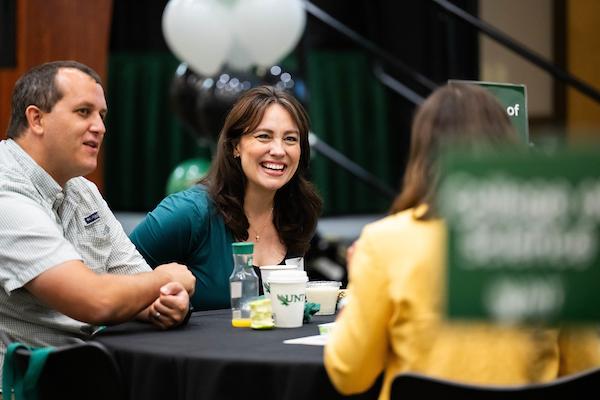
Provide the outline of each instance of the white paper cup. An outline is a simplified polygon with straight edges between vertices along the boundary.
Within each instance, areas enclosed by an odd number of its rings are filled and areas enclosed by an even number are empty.
[[[270,292],[269,284],[267,282],[269,277],[272,272],[277,271],[285,271],[296,270],[298,269],[296,265],[267,265],[263,266],[259,266],[261,274],[263,289],[263,293],[268,296]]]
[[[341,282],[335,281],[313,281],[307,283],[306,292],[306,297],[308,302],[316,303],[320,305],[320,311],[315,314],[317,315],[333,315],[336,310],[336,306],[339,288],[341,287]]]
[[[298,270],[305,270],[304,265],[304,258],[302,257],[298,257],[294,258],[285,259],[285,261],[284,261],[286,265],[296,265]]]
[[[306,285],[308,279],[305,271],[293,270],[275,271],[271,272],[268,279],[268,283],[270,287],[270,296],[272,304],[273,314],[276,328],[293,328],[302,326],[304,312]]]

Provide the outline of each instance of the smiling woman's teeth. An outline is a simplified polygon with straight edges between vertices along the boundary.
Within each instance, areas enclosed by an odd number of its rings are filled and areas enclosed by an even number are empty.
[[[269,169],[276,170],[283,170],[284,166],[280,164],[264,163],[262,163],[262,166]]]

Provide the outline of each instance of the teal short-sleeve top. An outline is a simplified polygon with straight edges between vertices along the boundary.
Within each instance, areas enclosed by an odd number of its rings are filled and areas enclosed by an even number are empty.
[[[195,311],[230,308],[229,277],[233,269],[231,246],[233,239],[230,231],[209,196],[204,186],[198,185],[184,191],[173,194],[167,197],[135,228],[130,237],[140,253],[153,268],[164,263],[177,262],[186,265],[196,277],[196,288],[191,303]]]

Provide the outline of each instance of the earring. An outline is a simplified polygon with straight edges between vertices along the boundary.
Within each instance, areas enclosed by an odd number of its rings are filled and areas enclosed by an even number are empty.
[[[238,158],[241,156],[238,154],[234,154],[233,156],[234,158]]]

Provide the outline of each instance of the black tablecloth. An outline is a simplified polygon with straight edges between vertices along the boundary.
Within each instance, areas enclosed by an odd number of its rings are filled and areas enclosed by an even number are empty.
[[[323,346],[314,346],[283,344],[283,340],[319,334],[317,324],[332,321],[333,317],[314,317],[312,322],[300,328],[257,331],[246,328],[231,328],[231,314],[229,309],[194,313],[187,326],[169,331],[160,331],[147,324],[133,322],[109,328],[96,338],[114,353],[120,366],[132,400],[143,399],[180,400],[205,399],[259,399],[263,400],[324,399],[343,398],[335,390],[329,381],[322,362]],[[380,381],[370,391],[362,395],[350,397],[356,399],[376,399],[379,389]]]

